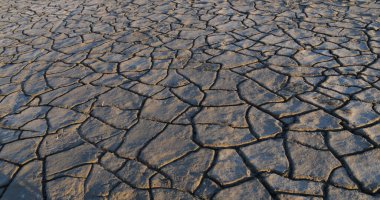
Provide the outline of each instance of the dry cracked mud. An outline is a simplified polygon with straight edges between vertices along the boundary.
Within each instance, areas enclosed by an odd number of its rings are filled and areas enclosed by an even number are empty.
[[[176,0],[0,0],[0,199],[226,199],[230,200],[251,199],[356,199],[365,200],[380,199],[380,2],[376,0]]]

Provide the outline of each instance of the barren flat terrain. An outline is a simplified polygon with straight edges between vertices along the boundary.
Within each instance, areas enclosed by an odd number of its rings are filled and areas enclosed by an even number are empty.
[[[170,200],[205,199],[238,200],[254,199],[307,200],[365,200],[380,199],[380,2],[375,0],[93,0],[0,0],[0,198],[9,200],[28,199],[105,199]]]

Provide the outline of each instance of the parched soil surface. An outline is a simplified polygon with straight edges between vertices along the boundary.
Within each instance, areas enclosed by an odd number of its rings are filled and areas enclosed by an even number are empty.
[[[376,0],[99,0],[0,0],[0,198],[5,199],[136,199],[140,200],[213,199],[239,200],[248,199],[322,199],[365,200],[380,199],[380,2]]]

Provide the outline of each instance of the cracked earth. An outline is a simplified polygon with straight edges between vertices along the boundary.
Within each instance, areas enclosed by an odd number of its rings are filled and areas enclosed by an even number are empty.
[[[380,199],[380,2],[376,0],[346,1],[298,0],[193,0],[84,0],[16,1],[0,0],[0,198],[5,199],[277,199]]]

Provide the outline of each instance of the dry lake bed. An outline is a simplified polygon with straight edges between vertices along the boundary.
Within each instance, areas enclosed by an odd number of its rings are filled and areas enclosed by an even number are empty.
[[[380,2],[376,0],[94,0],[0,0],[0,198],[9,200],[72,199],[134,199],[143,200],[212,199],[241,200],[245,199],[316,200],[326,199],[359,200],[380,199]]]

